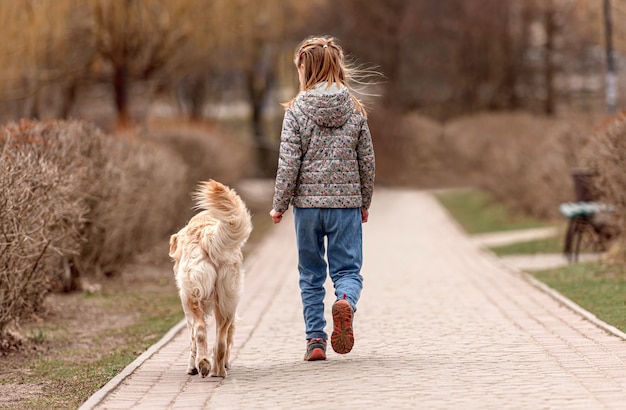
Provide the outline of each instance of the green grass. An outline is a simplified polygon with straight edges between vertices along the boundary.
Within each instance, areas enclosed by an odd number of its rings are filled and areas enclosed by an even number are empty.
[[[570,299],[580,306],[596,315],[600,319],[626,332],[626,267],[622,265],[594,262],[588,263],[571,264],[563,268],[530,273],[539,280]]]
[[[36,373],[23,382],[28,383],[37,383],[44,384],[44,390],[55,393],[19,403],[20,408],[38,409],[61,408],[77,408],[103,385],[115,376],[137,357],[130,344],[127,347],[112,352],[102,359],[88,363],[78,363],[67,360],[41,359],[33,365],[32,370]],[[70,358],[73,352],[66,352]]]
[[[442,204],[459,223],[469,234],[473,234],[544,227],[550,225],[533,217],[514,215],[507,211],[506,207],[499,203],[495,202],[489,194],[483,191],[475,190],[456,190],[436,195],[438,199]]]
[[[560,237],[553,237],[516,243],[508,245],[493,247],[489,249],[498,256],[525,254],[552,253],[561,253],[563,249],[563,239]]]
[[[118,374],[144,351],[156,342],[184,317],[178,294],[173,283],[171,268],[167,268],[167,273],[131,282],[121,290],[116,285],[104,291],[92,293],[88,292],[68,297],[77,299],[75,304],[78,309],[83,301],[92,309],[96,309],[127,318],[130,311],[133,318],[131,324],[123,325],[116,328],[90,333],[86,346],[73,340],[74,329],[67,328],[62,325],[43,324],[29,327],[27,336],[45,352],[39,356],[15,367],[0,380],[4,384],[27,384],[40,387],[43,391],[25,400],[0,406],[7,409],[75,409],[110,380]],[[255,246],[261,242],[264,235],[271,226],[271,220],[264,210],[253,215],[255,228],[246,248],[246,253],[253,252]]]
[[[597,262],[571,264],[557,269],[529,272],[537,279],[560,293],[599,318],[623,331],[626,331],[626,267],[622,264],[613,264]],[[489,195],[479,191],[452,191],[438,196],[439,200],[466,230],[469,234],[549,226],[532,218],[521,218],[510,215],[503,206],[493,202]],[[525,242],[499,247],[491,248],[496,255],[555,252],[562,252],[562,234],[556,237]]]
[[[143,352],[156,342],[184,317],[178,296],[174,294],[170,296],[162,293],[126,293],[122,295],[104,293],[85,296],[91,299],[101,299],[103,305],[108,306],[112,311],[128,309],[132,307],[140,316],[135,323],[112,330],[107,330],[91,335],[93,341],[88,348],[72,347],[60,351],[52,356],[44,354],[28,364],[28,368],[4,380],[5,383],[28,383],[43,386],[44,394],[26,401],[19,402],[15,407],[8,406],[7,408],[47,409],[52,408],[77,408],[95,392],[114,377]],[[45,340],[48,334],[52,336],[60,330],[43,328],[33,330],[34,338]]]

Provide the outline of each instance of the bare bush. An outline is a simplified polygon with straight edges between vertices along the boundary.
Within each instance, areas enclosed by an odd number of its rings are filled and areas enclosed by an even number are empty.
[[[178,154],[188,170],[184,188],[186,193],[190,193],[196,189],[198,181],[206,180],[212,178],[230,186],[234,185],[240,180],[248,176],[254,167],[254,147],[237,136],[219,129],[215,126],[199,123],[163,122],[153,122],[148,131],[150,139],[165,145]],[[178,219],[181,225],[192,215],[190,195],[186,194],[184,201],[179,207],[182,219]]]
[[[593,135],[585,153],[586,166],[595,174],[593,182],[595,188],[601,199],[614,207],[614,215],[620,232],[626,232],[626,117],[622,115],[602,128]],[[626,247],[623,240],[617,244],[618,252],[622,257],[626,259]]]
[[[378,106],[371,114],[369,121],[372,136],[376,151],[377,173],[377,178],[379,182],[426,188],[444,184],[449,179],[442,159],[445,154],[441,151],[442,125],[438,122],[416,113],[401,114]]]
[[[162,145],[138,139],[114,139],[110,137],[104,141],[103,148],[99,155],[103,155],[108,161],[95,161],[99,164],[94,169],[97,173],[95,178],[89,180],[90,186],[85,187],[90,210],[87,216],[88,221],[83,232],[85,240],[79,256],[73,259],[74,268],[81,274],[114,274],[135,255],[147,249],[177,227],[178,215],[178,206],[187,192],[185,182],[187,168],[177,155]]]
[[[140,252],[152,246],[175,228],[179,219],[179,205],[188,192],[185,181],[187,167],[176,154],[163,145],[139,139],[121,139],[106,135],[91,124],[74,121],[23,121],[18,124],[10,124],[0,130],[0,206],[2,210],[0,214],[0,335],[12,324],[40,309],[46,294],[52,289],[69,290],[78,287],[80,276],[114,272]]]
[[[76,159],[61,142],[57,135],[50,135],[50,128],[55,125],[29,122],[17,123],[0,129],[0,209],[0,308],[0,334],[11,323],[40,309],[45,295],[55,283],[62,281],[62,267],[65,258],[78,256],[82,242],[81,233],[88,209],[81,195],[77,193],[75,188],[84,169],[78,161],[71,161],[69,157]],[[76,167],[72,169],[68,166],[73,162]]]
[[[491,191],[497,199],[504,202],[511,210],[544,218],[558,217],[559,203],[573,200],[572,169],[581,166],[582,158],[581,154],[588,139],[588,131],[583,127],[574,125],[566,121],[533,116],[528,114],[507,113],[509,114],[485,114],[457,119],[446,126],[444,133],[444,144],[449,155],[447,161],[449,168],[463,180]]]

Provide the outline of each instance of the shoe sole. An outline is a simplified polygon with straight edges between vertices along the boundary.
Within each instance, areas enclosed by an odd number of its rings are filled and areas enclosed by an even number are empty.
[[[326,360],[326,356],[324,351],[320,348],[315,348],[308,357],[305,357],[304,361],[311,361]]]
[[[352,325],[353,310],[349,303],[345,300],[339,300],[334,303],[332,308],[333,326],[333,331],[331,337],[331,345],[334,351],[339,354],[346,354],[352,350],[354,343],[354,337]]]

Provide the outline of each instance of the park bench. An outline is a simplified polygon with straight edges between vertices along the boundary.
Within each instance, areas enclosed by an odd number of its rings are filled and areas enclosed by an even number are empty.
[[[591,171],[578,169],[571,172],[574,184],[575,202],[562,203],[559,209],[562,215],[569,219],[565,237],[563,252],[570,263],[577,262],[581,248],[599,252],[606,250],[608,241],[616,235],[616,229],[607,217],[612,211],[612,207],[607,204],[597,201],[597,196],[594,191],[592,182],[594,175]]]

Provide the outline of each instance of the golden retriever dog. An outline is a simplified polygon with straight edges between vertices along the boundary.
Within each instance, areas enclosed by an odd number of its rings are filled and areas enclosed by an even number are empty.
[[[200,373],[204,378],[208,375],[226,378],[235,327],[236,309],[241,296],[243,281],[242,264],[243,260],[242,249],[252,230],[252,225],[250,215],[244,203],[235,191],[220,183],[213,180],[201,182],[194,196],[196,207],[202,211],[192,217],[186,226],[170,238],[169,256],[173,259],[175,277],[190,336],[190,355],[187,373],[193,375]],[[209,359],[207,337],[207,320],[213,312],[216,328],[216,338],[212,353],[212,363]]]

